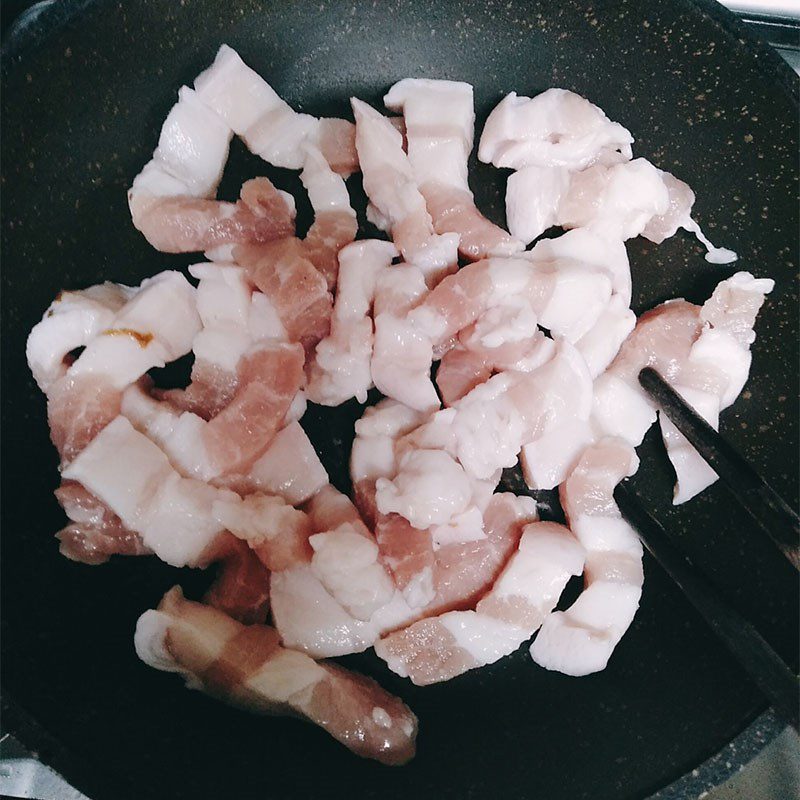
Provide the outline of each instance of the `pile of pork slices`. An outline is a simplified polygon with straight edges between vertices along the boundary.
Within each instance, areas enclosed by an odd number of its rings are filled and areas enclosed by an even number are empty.
[[[531,658],[545,668],[579,676],[603,669],[636,613],[642,588],[642,546],[613,501],[614,486],[639,468],[635,449],[658,414],[636,380],[642,366],[654,366],[711,424],[738,397],[748,376],[756,315],[774,282],[741,272],[721,282],[703,306],[673,299],[638,317],[630,310],[632,280],[624,241],[640,235],[658,244],[681,228],[697,233],[715,264],[732,261],[736,254],[710,246],[691,217],[694,194],[686,184],[632,153],[633,136],[585,98],[557,88],[531,98],[510,94],[490,113],[478,147],[479,160],[511,170],[507,190],[507,231],[486,219],[475,206],[466,170],[474,133],[473,91],[468,83],[407,78],[394,85],[383,99],[392,117],[353,97],[353,120],[321,119],[293,110],[230,47],[222,46],[213,64],[179,95],[163,125],[157,148],[128,191],[133,223],[154,247],[166,253],[204,253],[188,275],[168,269],[133,287],[110,283],[60,293],[30,334],[26,355],[36,380],[46,396],[50,429],[61,460],[57,497],[70,521],[57,535],[64,556],[95,565],[118,555],[153,555],[174,566],[215,567],[215,579],[201,602],[189,601],[176,586],[140,618],[134,638],[138,655],[155,668],[182,674],[187,685],[249,710],[306,717],[358,754],[398,765],[413,756],[418,721],[407,707],[372,681],[324,659],[374,648],[390,669],[420,685],[444,681],[507,656],[533,637]],[[352,499],[334,488],[301,424],[307,401],[333,407],[375,388],[385,396],[357,421],[351,459]],[[303,239],[295,235],[295,200],[262,176],[245,182],[235,203],[215,199],[233,134],[268,164],[299,172],[316,218]],[[662,436],[677,476],[675,502],[685,502],[717,478],[668,420],[661,417]],[[558,489],[568,526],[539,520],[533,498],[496,492],[501,472],[519,461],[531,489]],[[387,237],[356,240],[359,228],[345,178],[360,169],[369,203],[367,217]],[[148,372],[191,353],[194,359],[189,386],[168,391],[155,386]],[[585,589],[566,611],[554,610],[568,579],[584,574]]]

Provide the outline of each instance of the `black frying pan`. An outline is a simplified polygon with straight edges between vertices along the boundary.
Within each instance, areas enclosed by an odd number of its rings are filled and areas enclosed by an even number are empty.
[[[745,727],[764,702],[678,592],[649,558],[641,610],[605,672],[577,680],[533,666],[524,648],[513,657],[440,686],[418,689],[392,674],[370,654],[345,659],[402,696],[420,716],[419,752],[411,765],[395,770],[357,759],[320,731],[294,720],[253,718],[181,688],[179,680],[141,665],[132,650],[134,620],[177,581],[196,594],[210,578],[149,560],[121,559],[95,569],[61,559],[52,535],[64,522],[52,494],[57,480],[55,455],[48,440],[44,402],[24,364],[24,337],[60,287],[81,287],[106,279],[133,283],[156,271],[191,261],[155,253],[130,224],[124,190],[149,157],[176,90],[210,62],[220,42],[230,42],[290,103],[314,113],[347,115],[350,93],[377,104],[385,88],[403,76],[429,76],[472,81],[480,120],[509,89],[528,94],[556,85],[584,93],[636,133],[636,152],[691,182],[698,194],[696,214],[713,239],[740,252],[739,267],[778,279],[759,321],[751,380],[743,397],[723,417],[722,430],[784,495],[797,502],[797,302],[793,293],[797,251],[797,85],[792,74],[713,2],[367,2],[259,3],[252,0],[96,3],[60,1],[6,57],[3,72],[3,625],[3,682],[17,709],[8,722],[31,716],[33,742],[93,798],[139,798],[440,797],[634,798],[644,796],[695,766]],[[787,658],[797,660],[797,575],[755,532],[719,485],[678,510],[669,506],[672,479],[657,437],[651,431],[634,486],[699,565],[707,570]],[[707,265],[694,241],[680,234],[658,247],[640,239],[629,243],[637,311],[679,294],[700,301],[732,268]],[[305,423],[335,481],[342,485],[356,405],[333,412],[310,409]],[[501,221],[504,175],[480,165],[471,172],[479,206]],[[243,178],[265,172],[264,165],[237,148],[222,192],[230,195]],[[268,171],[284,187],[296,187],[296,176]]]

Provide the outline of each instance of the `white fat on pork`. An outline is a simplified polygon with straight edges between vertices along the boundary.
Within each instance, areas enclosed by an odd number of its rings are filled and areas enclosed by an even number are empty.
[[[145,545],[161,559],[174,566],[196,566],[202,564],[204,554],[223,529],[211,514],[213,502],[225,491],[216,489],[203,482],[183,477],[173,469],[164,453],[148,438],[135,430],[126,418],[119,416],[98,434],[94,439],[64,470],[63,477],[80,483],[114,512],[128,529],[140,534]]]
[[[626,306],[630,305],[632,281],[629,260],[624,243],[618,239],[606,237],[594,230],[583,228],[575,228],[553,238],[539,240],[530,251],[528,256],[536,263],[553,263],[563,259],[607,272],[611,280],[613,294],[621,296]]]
[[[431,217],[427,210],[424,198],[417,187],[411,165],[402,145],[402,135],[384,116],[362,101],[352,97],[351,101],[356,122],[356,146],[363,175],[364,189],[372,204],[391,225],[392,238],[405,261],[418,267],[425,274],[427,285],[432,285],[456,268],[459,235],[450,233],[440,235],[435,233]]]
[[[220,116],[199,99],[198,93],[184,86],[178,92],[178,101],[169,113],[161,129],[158,145],[151,159],[137,176],[128,192],[128,200],[133,224],[156,249],[166,252],[210,251],[216,259],[232,244],[245,241],[262,242],[292,234],[294,230],[294,205],[265,178],[257,178],[244,183],[237,203],[214,200],[227,157],[232,130]]]
[[[307,392],[311,401],[325,405],[338,405],[352,397],[363,403],[373,383],[371,368],[373,345],[373,323],[369,316],[375,295],[378,278],[389,266],[398,253],[393,243],[376,240],[353,242],[339,252],[339,273],[336,297],[331,322],[331,334],[319,342],[312,359],[306,368],[308,377]]]
[[[151,368],[160,367],[188,353],[200,326],[195,301],[195,290],[180,272],[166,271],[145,280],[115,315],[110,326],[98,331],[97,335],[87,342],[85,349],[67,372],[67,377],[74,379],[83,376],[102,376],[115,388],[120,390],[135,382]]]
[[[517,170],[530,166],[557,167],[580,170],[600,161],[622,159],[630,159],[633,137],[623,126],[610,120],[601,109],[579,95],[564,89],[552,88],[532,98],[518,96],[513,92],[506,96],[491,113],[487,120],[481,137],[478,156],[482,162]]]
[[[75,349],[86,346],[89,342],[105,330],[112,327],[115,316],[136,291],[136,289],[111,282],[106,282],[84,290],[62,291],[47,308],[41,321],[35,325],[28,337],[26,347],[26,357],[32,373],[41,390],[46,392],[50,386],[65,375],[68,369],[67,356]]]
[[[553,611],[545,620],[530,650],[533,660],[543,667],[575,676],[585,675],[604,669],[614,649],[630,625],[637,610],[643,584],[642,545],[634,530],[622,517],[614,500],[613,491],[618,482],[637,471],[639,462],[632,447],[621,439],[603,439],[587,449],[559,492],[570,528],[586,551],[585,587],[578,599],[565,611]]]
[[[376,483],[376,500],[379,511],[384,514],[397,513],[406,518],[415,528],[423,530],[435,525],[449,523],[454,516],[467,510],[472,494],[470,482],[461,465],[450,455],[442,450],[408,450],[400,459],[397,473],[393,479],[379,478]]]
[[[387,108],[402,113],[405,121],[408,157],[417,186],[424,197],[436,232],[440,234],[452,233],[459,235],[459,251],[464,257],[475,260],[491,255],[509,255],[523,250],[523,244],[484,217],[477,209],[469,187],[467,161],[473,146],[474,124],[473,90],[471,84],[451,81],[419,79],[404,79],[393,86],[384,98]]]
[[[141,212],[157,198],[178,197],[210,198],[215,195],[227,160],[232,131],[222,119],[199,99],[196,92],[185,86],[178,91],[178,101],[171,109],[161,128],[158,145],[151,160],[136,177],[129,192],[129,201],[135,226]]]
[[[197,97],[243,140],[249,150],[275,166],[292,169],[302,169],[305,160],[304,145],[310,144],[319,148],[333,168],[346,175],[358,168],[352,151],[352,124],[341,120],[325,120],[294,111],[259,74],[246,65],[235,50],[223,44],[220,48],[212,65],[197,77],[194,84]]]
[[[753,327],[758,312],[767,294],[773,290],[774,282],[769,279],[756,279],[749,273],[741,272],[719,283],[711,297],[702,307],[699,314],[703,327],[698,339],[692,344],[680,373],[673,382],[674,389],[716,430],[719,425],[719,413],[737,398],[748,378],[751,359],[749,348],[755,338]],[[673,503],[679,504],[687,501],[717,480],[717,475],[662,411],[659,419],[668,455],[676,472],[676,482]]]

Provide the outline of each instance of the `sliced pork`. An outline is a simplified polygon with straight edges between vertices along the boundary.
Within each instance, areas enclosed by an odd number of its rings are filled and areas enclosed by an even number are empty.
[[[613,497],[614,487],[624,478],[633,474],[638,468],[639,462],[631,445],[619,439],[604,439],[585,450],[575,469],[561,488],[560,495],[570,528],[586,552],[585,587],[578,599],[565,611],[554,611],[547,616],[530,650],[532,658],[543,667],[576,676],[589,674],[604,669],[614,649],[630,625],[638,606],[643,584],[642,545],[636,533],[622,517]]]
[[[413,757],[417,723],[416,717],[403,703],[382,689],[372,680],[332,664],[315,662],[310,656],[281,647],[279,634],[272,628],[262,625],[244,625],[216,609],[186,600],[176,586],[165,595],[157,609],[145,612],[137,622],[135,640],[136,652],[145,663],[159,670],[179,673],[190,686],[238,707],[258,713],[299,716],[318,725],[358,755],[394,765],[404,763]]]

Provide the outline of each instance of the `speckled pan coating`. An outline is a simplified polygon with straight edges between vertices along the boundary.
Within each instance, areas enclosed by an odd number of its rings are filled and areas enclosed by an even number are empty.
[[[56,459],[46,434],[44,402],[23,362],[25,335],[58,290],[108,279],[129,282],[192,259],[157,255],[130,225],[124,191],[154,148],[159,126],[180,86],[208,64],[221,40],[232,44],[291,103],[315,113],[347,114],[349,93],[376,103],[392,81],[412,74],[474,82],[479,119],[509,90],[530,94],[556,84],[585,94],[635,133],[637,152],[692,183],[698,195],[697,216],[712,239],[741,253],[738,267],[776,278],[777,287],[759,318],[752,376],[744,396],[723,418],[722,429],[784,495],[797,501],[797,85],[790,73],[711,2],[370,2],[274,2],[167,0],[93,4],[62,0],[11,46],[3,71],[2,203],[3,225],[3,680],[8,693],[52,734],[50,756],[94,800],[136,798],[542,798],[562,800],[642,797],[695,766],[738,733],[762,706],[758,696],[655,564],[647,560],[643,606],[604,674],[575,680],[532,666],[526,651],[444,685],[419,689],[391,674],[371,655],[348,659],[403,696],[420,717],[419,754],[412,764],[396,771],[358,760],[319,731],[295,721],[255,719],[221,707],[138,663],[132,649],[133,622],[177,580],[196,593],[209,578],[149,561],[122,560],[97,569],[68,563],[59,556],[52,534],[63,522],[54,498]],[[677,511],[670,507],[671,477],[662,449],[652,434],[644,448],[636,487],[702,567],[707,568],[786,656],[797,654],[796,575],[754,533],[719,485]],[[637,311],[676,294],[700,301],[731,268],[708,265],[693,240],[681,234],[658,247],[639,239],[630,244]],[[311,410],[304,421],[329,469],[342,486],[356,406],[322,414]],[[479,205],[500,222],[504,176],[481,165],[471,173]],[[262,167],[237,147],[222,190],[227,193]],[[281,186],[298,188],[296,176],[279,174]]]

